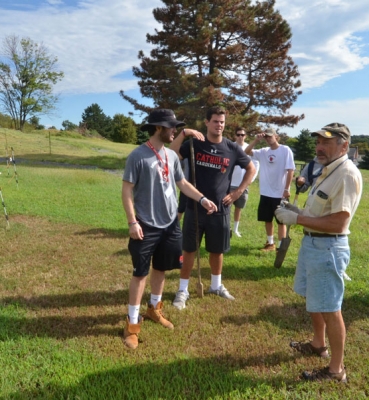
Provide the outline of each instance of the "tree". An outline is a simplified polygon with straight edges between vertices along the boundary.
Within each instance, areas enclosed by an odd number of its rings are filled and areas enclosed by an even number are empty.
[[[61,124],[65,131],[73,131],[78,129],[78,127],[77,125],[73,123],[68,120],[64,120]]]
[[[111,139],[115,142],[136,144],[137,140],[137,135],[135,122],[132,118],[124,116],[123,114],[115,114],[113,118],[112,125],[112,130]]]
[[[295,145],[295,159],[302,161],[307,162],[313,159],[314,158],[316,153],[315,148],[315,139],[311,137],[310,132],[308,129],[303,129],[300,134],[297,138],[297,141]]]
[[[34,115],[34,116],[31,117],[28,122],[33,128],[37,130],[41,130],[45,129],[45,126],[40,124],[40,118]]]
[[[359,162],[358,166],[360,169],[364,169],[368,170],[369,168],[369,150],[365,150],[365,155],[361,158],[363,159]]]
[[[261,124],[292,127],[305,116],[288,115],[288,111],[301,92],[296,90],[302,85],[298,79],[299,72],[288,52],[291,47],[291,32],[288,24],[274,8],[274,0],[259,2],[232,0],[162,0],[166,7],[154,9],[153,13],[156,20],[162,24],[163,30],[158,31],[153,35],[147,34],[147,41],[155,46],[148,58],[141,50],[138,55],[140,67],[133,67],[133,74],[137,77],[142,96],[152,99],[155,107],[171,108],[175,111],[177,118],[186,120],[192,126],[197,126],[196,121],[204,121],[204,108],[215,105],[224,106],[230,114],[227,124],[231,131],[237,125],[245,127],[249,133],[258,130],[256,124]],[[137,109],[148,113],[151,109],[120,91],[120,95]]]
[[[112,121],[110,117],[106,116],[101,108],[98,104],[94,103],[85,109],[82,115],[82,122],[89,131],[94,130],[98,132],[102,137],[110,138],[111,134],[112,126]]]
[[[57,59],[50,55],[46,47],[42,44],[37,44],[29,38],[24,38],[20,39],[16,36],[8,36],[4,38],[3,47],[3,55],[8,62],[0,62],[0,104],[2,104],[4,111],[11,116],[16,129],[23,130],[27,117],[42,114],[49,114],[56,109],[56,105],[58,101],[58,96],[54,95],[52,91],[54,85],[63,78],[64,73],[55,71]]]
[[[136,144],[139,145],[140,145],[144,143],[148,140],[149,140],[149,135],[147,131],[142,131],[138,129],[137,134],[137,139]]]

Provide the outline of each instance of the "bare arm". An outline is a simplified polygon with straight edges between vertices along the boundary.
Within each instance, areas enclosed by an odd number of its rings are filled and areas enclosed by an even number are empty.
[[[179,152],[181,146],[186,137],[192,136],[199,140],[203,141],[205,140],[204,136],[201,132],[191,129],[183,129],[177,136],[170,145],[169,148],[176,152],[181,161],[183,159]]]
[[[127,181],[123,181],[122,190],[122,201],[123,205],[129,225],[129,231],[130,237],[134,239],[138,239],[143,240],[143,233],[142,229],[138,223],[131,223],[136,221],[133,199],[133,190],[134,184]]]
[[[290,193],[290,188],[294,174],[294,170],[292,169],[288,169],[287,172],[286,182],[284,191],[283,196],[285,198],[289,198],[291,194]]]
[[[349,222],[350,214],[345,211],[341,211],[336,213],[321,217],[310,217],[298,214],[297,219],[297,224],[301,225],[307,228],[318,231],[329,233],[340,233],[344,232],[346,227]]]
[[[253,154],[253,149],[255,146],[257,144],[263,139],[265,135],[263,134],[257,134],[254,140],[246,147],[245,152],[248,155],[252,156]]]
[[[217,211],[217,206],[211,201],[206,198],[191,184],[185,179],[181,179],[183,180],[176,182],[177,185],[180,190],[188,197],[198,202],[201,200],[201,206],[203,206],[207,211],[208,209],[208,214],[210,214]]]

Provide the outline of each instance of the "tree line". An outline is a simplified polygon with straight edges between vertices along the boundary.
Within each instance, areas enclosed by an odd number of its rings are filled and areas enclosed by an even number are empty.
[[[178,119],[183,120],[190,126],[199,130],[204,130],[204,115],[207,108],[215,105],[222,106],[228,113],[225,136],[232,138],[236,126],[243,126],[250,136],[271,125],[279,129],[281,142],[290,145],[294,150],[297,159],[304,161],[312,158],[314,153],[308,130],[302,130],[299,138],[290,138],[283,133],[283,127],[294,127],[305,115],[290,115],[289,110],[302,92],[298,68],[289,53],[292,45],[292,31],[275,6],[275,0],[267,0],[259,2],[232,0],[162,0],[162,7],[153,8],[153,16],[160,27],[153,33],[147,33],[147,42],[153,46],[149,56],[140,50],[138,54],[139,65],[131,67],[133,74],[138,80],[141,97],[150,99],[154,105],[150,108],[121,90],[119,95],[137,110],[148,115],[152,108],[172,108]],[[46,47],[27,38],[8,36],[4,40],[0,65],[0,104],[6,116],[10,117],[14,128],[22,130],[29,125],[41,130],[39,115],[53,113],[59,100],[52,90],[54,85],[65,77],[63,72],[57,70],[57,58],[50,54]],[[148,139],[131,117],[119,113],[109,118],[96,102],[85,109],[78,125],[65,119],[62,124],[62,129],[87,134],[97,134],[113,141],[139,144]],[[360,136],[352,138],[352,145],[358,146],[360,152],[369,150],[368,138]]]

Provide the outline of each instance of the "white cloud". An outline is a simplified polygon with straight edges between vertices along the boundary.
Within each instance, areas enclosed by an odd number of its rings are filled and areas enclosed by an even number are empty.
[[[59,1],[49,1],[49,4],[32,11],[2,11],[0,18],[0,37],[16,33],[19,37],[28,36],[37,42],[43,42],[48,48],[51,54],[58,57],[59,67],[65,74],[63,81],[56,88],[63,93],[99,93],[116,92],[122,89],[131,89],[137,85],[133,79],[114,78],[125,71],[131,71],[133,65],[138,65],[137,55],[139,50],[149,51],[145,36],[147,32],[153,32],[157,22],[152,18],[152,8],[158,1],[148,1],[97,0],[86,2],[80,2],[78,8],[50,7],[51,3],[58,5]]]
[[[343,123],[348,126],[352,134],[355,135],[369,134],[369,118],[367,117],[369,108],[369,98],[361,98],[357,99],[344,101],[325,101],[317,102],[314,106],[300,107],[293,107],[290,112],[299,115],[305,113],[305,119],[299,122],[295,128],[291,129],[281,129],[290,136],[296,136],[300,133],[302,129],[308,129],[311,131],[319,129],[328,124],[334,122],[338,122]]]
[[[326,82],[342,74],[362,69],[369,64],[369,58],[365,54],[368,50],[361,41],[360,32],[369,32],[369,10],[366,0],[347,1],[341,0],[332,0],[326,1],[314,0],[307,2],[303,0],[296,0],[292,3],[288,0],[276,0],[276,7],[291,26],[293,32],[291,55],[299,68],[303,89],[307,89],[321,86]]]
[[[120,89],[129,90],[137,87],[137,83],[130,73],[133,66],[138,66],[139,62],[137,55],[139,50],[143,50],[147,55],[151,47],[146,41],[146,33],[154,33],[154,28],[160,28],[153,17],[152,8],[164,6],[160,0],[43,0],[31,2],[18,0],[9,11],[0,4],[0,40],[7,35],[15,34],[21,37],[27,36],[37,42],[43,42],[48,48],[51,54],[58,57],[59,69],[65,73],[65,77],[56,90],[63,94],[92,94],[117,93]],[[276,7],[289,24],[293,33],[291,55],[298,66],[304,93],[313,93],[315,88],[321,88],[333,79],[351,72],[363,70],[369,65],[369,8],[366,0],[280,0],[276,0]],[[290,109],[291,114],[299,115],[303,113],[307,116],[294,131],[319,127],[331,121],[329,115],[340,115],[354,133],[355,124],[365,131],[364,120],[368,121],[367,112],[369,99],[362,99],[332,102],[328,99],[324,102],[315,103],[314,107],[296,107]],[[367,79],[362,85],[369,88],[369,83]],[[64,116],[61,118],[75,120],[71,117]]]

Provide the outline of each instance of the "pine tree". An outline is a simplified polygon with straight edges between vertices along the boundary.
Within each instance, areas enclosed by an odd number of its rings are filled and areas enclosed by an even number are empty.
[[[147,41],[154,46],[149,58],[141,50],[138,55],[141,65],[132,69],[137,78],[142,96],[153,99],[155,107],[171,108],[175,111],[177,118],[186,120],[192,127],[204,119],[205,109],[213,105],[225,106],[230,115],[226,123],[231,131],[237,125],[243,126],[251,133],[258,123],[292,127],[305,116],[288,115],[288,111],[301,92],[297,90],[300,86],[298,69],[289,55],[292,35],[288,24],[274,8],[274,0],[254,3],[250,1],[228,0],[162,0],[166,7],[153,9],[155,20],[162,24],[162,30],[147,36]],[[148,112],[150,108],[121,92],[121,96],[132,104],[136,110]]]
[[[89,131],[94,130],[98,132],[102,137],[110,138],[111,134],[112,126],[112,121],[110,117],[105,115],[103,111],[99,105],[94,103],[85,109],[82,115],[82,123]]]
[[[310,132],[308,129],[303,129],[298,137],[295,146],[295,159],[302,161],[307,162],[311,161],[315,156],[316,152],[315,139],[311,137]]]

